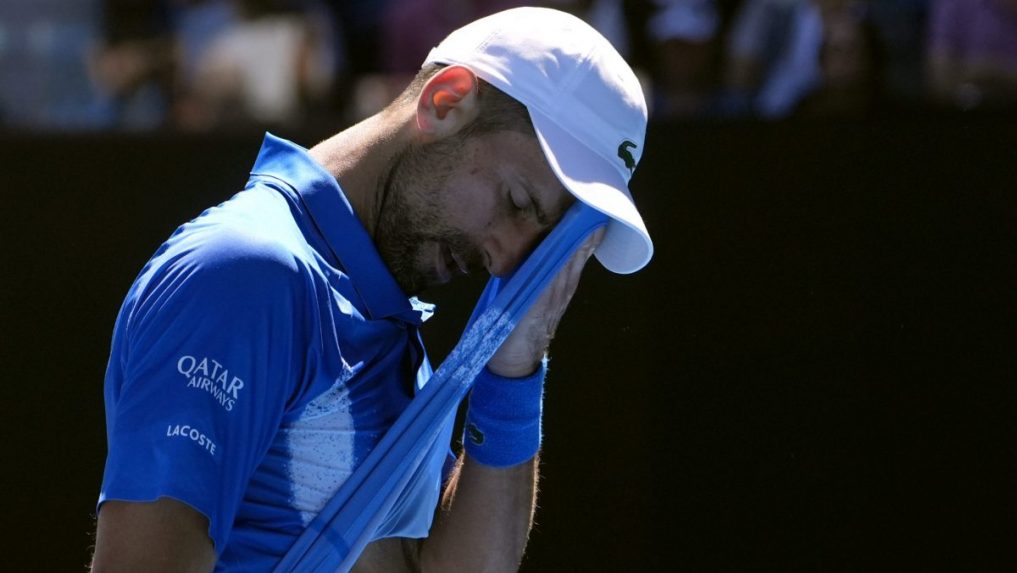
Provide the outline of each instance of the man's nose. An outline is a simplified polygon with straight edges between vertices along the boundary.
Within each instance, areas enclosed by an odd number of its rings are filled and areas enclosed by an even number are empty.
[[[526,257],[539,241],[540,232],[528,225],[506,223],[491,229],[483,246],[487,255],[487,270],[491,275],[501,277],[511,272],[524,261]]]

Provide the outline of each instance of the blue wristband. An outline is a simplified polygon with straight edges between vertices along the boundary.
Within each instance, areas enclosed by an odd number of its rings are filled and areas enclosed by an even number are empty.
[[[463,441],[465,449],[470,458],[486,466],[502,468],[517,465],[533,458],[540,448],[543,383],[546,372],[546,359],[534,374],[523,378],[505,378],[492,373],[485,367],[477,377],[471,392],[465,424]]]

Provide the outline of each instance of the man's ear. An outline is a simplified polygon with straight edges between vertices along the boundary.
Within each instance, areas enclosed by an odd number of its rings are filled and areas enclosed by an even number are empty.
[[[418,97],[416,115],[417,127],[426,140],[440,139],[456,132],[474,119],[479,111],[477,97],[479,79],[472,71],[462,66],[454,65],[441,69],[425,84]]]

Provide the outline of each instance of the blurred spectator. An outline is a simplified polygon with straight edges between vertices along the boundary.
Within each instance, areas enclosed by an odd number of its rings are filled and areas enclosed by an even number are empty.
[[[521,0],[387,0],[381,17],[379,69],[372,73],[363,74],[357,81],[352,98],[351,120],[355,121],[376,113],[400,92],[419,69],[428,52],[450,32],[463,25],[478,18],[510,8],[534,3]]]
[[[332,13],[334,29],[341,38],[339,49],[347,63],[345,70],[354,77],[369,73],[375,73],[380,69],[383,21],[390,0],[327,0],[326,3]]]
[[[653,92],[653,106],[655,117],[691,117],[702,116],[708,113],[717,82],[717,40],[720,28],[720,16],[715,0],[654,0],[655,11],[646,24],[651,46],[656,50]]]
[[[170,0],[171,9],[170,18],[176,62],[177,82],[186,85],[192,83],[197,72],[198,63],[205,53],[220,34],[236,25],[240,18],[234,0]]]
[[[941,103],[965,109],[988,107],[1014,106],[1017,101],[1017,0],[934,0],[930,18],[927,64],[928,78],[933,97]]]
[[[151,128],[164,125],[172,119],[171,110],[181,87],[193,82],[198,60],[218,34],[234,25],[238,19],[232,0],[105,0],[105,36],[94,51],[90,64],[94,80],[113,102],[115,125],[130,129]]]
[[[177,125],[190,129],[203,129],[224,125],[235,125],[253,121],[260,124],[279,124],[297,121],[307,109],[325,100],[334,75],[333,41],[327,18],[311,16],[308,3],[279,0],[235,0],[238,22],[217,35],[194,63],[193,80],[184,84],[176,110]]]
[[[135,129],[146,129],[162,125],[167,115],[174,65],[168,3],[153,1],[125,0],[106,0],[104,15],[104,39],[97,45],[90,62],[92,75],[100,90],[108,97],[112,107],[114,126]]]
[[[822,13],[818,4],[809,0],[746,0],[736,18],[728,42],[728,55],[725,73],[726,94],[725,111],[734,115],[756,114],[770,118],[787,117],[805,96],[816,88],[821,80],[819,56],[823,41]]]
[[[431,48],[439,43],[449,32],[475,19],[507,9],[529,3],[519,0],[389,0],[384,15],[383,24],[382,65],[385,72],[413,75],[420,69],[420,64]]]
[[[249,123],[272,124],[306,121],[325,113],[336,122],[352,122],[376,111],[402,89],[430,47],[451,30],[473,18],[523,4],[545,5],[572,12],[594,25],[623,53],[643,80],[651,113],[657,117],[758,116],[768,118],[826,115],[860,116],[890,103],[917,105],[928,94],[944,105],[964,109],[1011,106],[1017,103],[1017,0],[461,0],[440,3],[434,0],[5,0],[0,3],[0,124],[26,127],[150,129],[170,125],[194,130]]]
[[[626,0],[579,0],[575,1],[559,0],[555,2],[546,2],[549,6],[562,10],[569,11],[582,18],[604,36],[628,62],[630,58],[631,49],[630,45],[631,41],[625,8],[626,3],[633,3]]]
[[[336,63],[331,17],[321,3],[313,0],[106,0],[106,35],[92,59],[93,77],[114,104],[115,125],[128,128],[150,128],[169,124],[188,129],[202,129],[253,122],[263,124],[291,122],[324,98],[330,87]]]
[[[823,7],[823,41],[819,56],[820,80],[816,90],[807,96],[797,111],[799,115],[857,117],[870,114],[881,107],[884,96],[885,56],[878,30],[869,18],[866,3],[832,3]]]
[[[101,127],[108,122],[109,112],[96,98],[82,56],[101,34],[101,0],[3,0],[0,4],[0,124],[19,128],[74,129]]]
[[[869,17],[867,3],[847,0],[747,0],[738,16],[728,43],[729,50],[725,81],[727,90],[723,104],[724,112],[735,115],[754,114],[767,118],[787,117],[795,113],[807,115],[860,115],[873,110],[883,99],[884,51],[877,31]]]

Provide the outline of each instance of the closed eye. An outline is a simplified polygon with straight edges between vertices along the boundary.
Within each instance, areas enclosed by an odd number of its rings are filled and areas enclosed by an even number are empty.
[[[546,214],[533,196],[528,188],[511,187],[507,194],[509,203],[512,211],[516,213],[526,214],[532,216],[541,227],[548,227],[550,224]]]
[[[521,212],[529,212],[533,210],[533,203],[527,192],[514,188],[510,188],[507,194],[510,206],[514,211]]]

